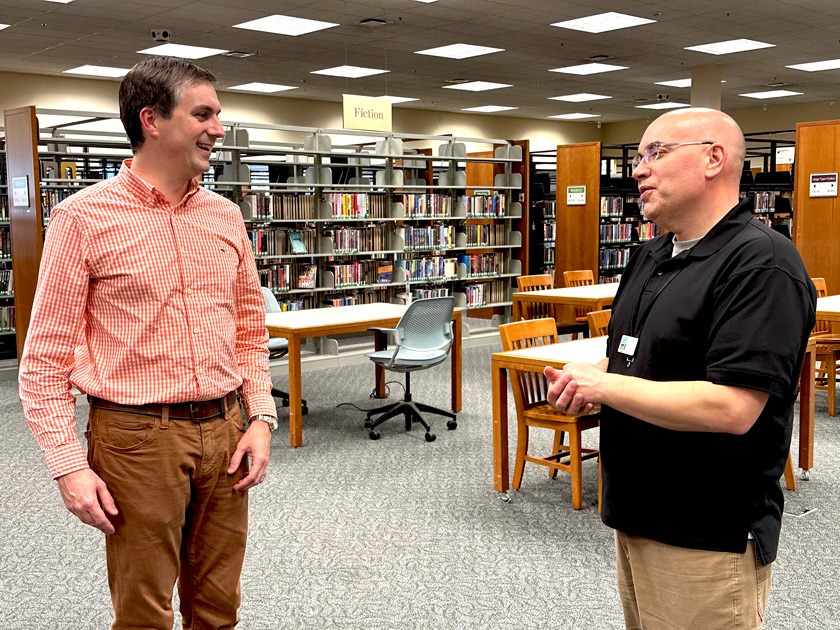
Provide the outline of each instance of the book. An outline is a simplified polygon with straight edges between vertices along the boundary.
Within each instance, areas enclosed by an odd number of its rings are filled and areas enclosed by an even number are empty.
[[[289,231],[288,236],[292,255],[293,254],[304,254],[308,253],[307,246],[303,239],[301,232],[297,231]]]
[[[383,264],[378,266],[377,271],[377,282],[381,284],[387,284],[392,282],[393,272],[393,268],[391,264]]]
[[[313,264],[303,264],[299,266],[298,283],[298,288],[316,288],[317,265]]]

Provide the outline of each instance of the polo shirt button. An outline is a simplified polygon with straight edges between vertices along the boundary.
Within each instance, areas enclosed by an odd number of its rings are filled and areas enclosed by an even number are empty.
[[[199,328],[197,327],[193,329],[193,333],[196,334],[200,333],[199,332]]]

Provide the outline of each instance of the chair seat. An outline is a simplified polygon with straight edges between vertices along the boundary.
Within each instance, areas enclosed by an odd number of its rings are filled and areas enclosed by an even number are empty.
[[[269,338],[268,345],[268,349],[270,354],[274,354],[275,352],[279,352],[284,351],[288,349],[288,342],[285,338],[279,337],[273,337]]]
[[[544,402],[525,408],[523,414],[529,425],[538,421],[541,428],[558,428],[557,425],[566,425],[573,426],[578,425],[583,429],[593,428],[598,425],[599,421],[600,405],[597,405],[595,409],[589,414],[585,415],[570,415],[564,414],[546,402]]]
[[[448,350],[435,349],[431,350],[415,350],[409,349],[403,346],[400,349],[397,357],[394,362],[394,367],[408,367],[421,366],[428,367],[444,361],[448,355]],[[366,356],[375,362],[385,365],[390,364],[394,354],[394,350],[383,350],[366,354]]]

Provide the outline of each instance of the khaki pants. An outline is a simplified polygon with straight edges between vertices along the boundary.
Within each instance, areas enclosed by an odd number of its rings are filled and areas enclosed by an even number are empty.
[[[231,476],[226,471],[237,443],[245,431],[238,404],[231,405],[224,414],[198,422],[97,408],[90,409],[88,440],[88,459],[93,470],[103,479],[114,498],[119,514],[112,519],[116,532],[106,538],[107,569],[114,613],[113,630],[132,628],[172,629],[175,614],[172,609],[173,588],[177,580],[184,629],[196,630],[233,628],[237,622],[240,599],[239,579],[244,558],[247,529],[247,495],[234,491],[232,487],[247,471],[247,461]]]
[[[761,628],[770,590],[772,565],[761,566],[756,558],[754,541],[749,540],[745,554],[705,551],[676,547],[615,531],[618,586],[628,630],[756,630]]]

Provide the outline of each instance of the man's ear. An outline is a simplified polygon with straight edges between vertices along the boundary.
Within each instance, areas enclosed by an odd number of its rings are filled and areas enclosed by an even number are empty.
[[[145,137],[157,137],[160,133],[157,125],[158,121],[158,117],[156,113],[152,108],[147,107],[140,110],[139,117],[143,131]]]
[[[728,152],[724,145],[715,143],[711,146],[708,153],[708,160],[706,170],[706,177],[710,179],[719,176],[726,163],[728,156]]]

